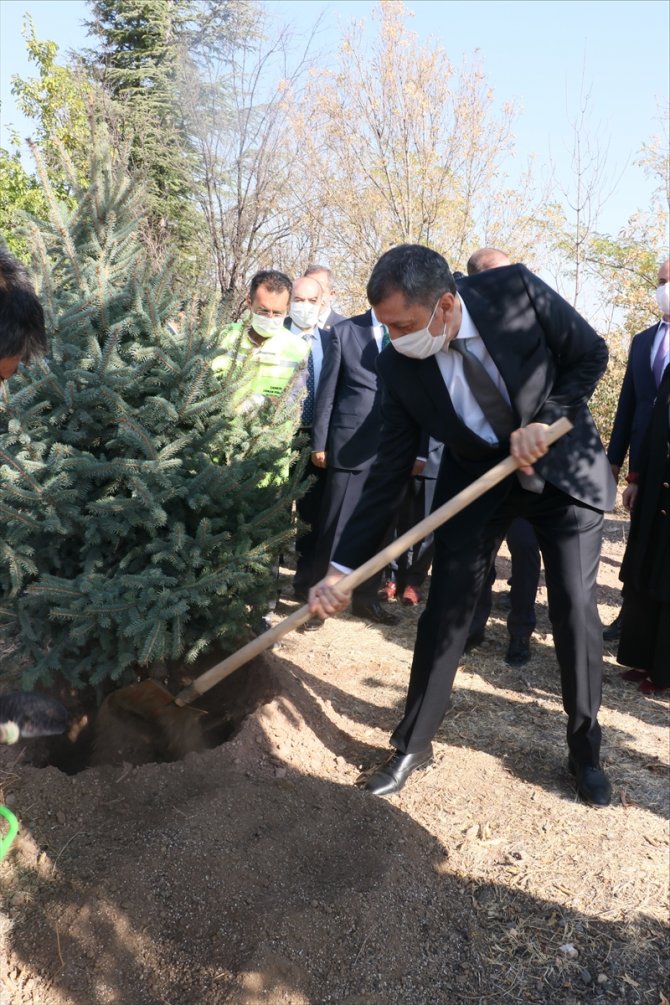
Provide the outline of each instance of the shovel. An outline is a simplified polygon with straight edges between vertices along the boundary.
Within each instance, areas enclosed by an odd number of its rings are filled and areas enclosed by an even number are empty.
[[[167,733],[170,748],[175,756],[197,748],[195,737],[197,711],[186,707],[225,678],[311,618],[310,607],[306,604],[292,614],[201,675],[175,696],[156,680],[148,679],[114,692],[105,702],[113,704],[115,713],[128,713],[152,723]],[[349,573],[338,582],[338,590],[349,592],[385,567],[392,561],[517,470],[520,466],[512,456],[508,456],[361,566]],[[551,425],[547,432],[546,441],[549,446],[573,428],[568,418],[561,418]]]

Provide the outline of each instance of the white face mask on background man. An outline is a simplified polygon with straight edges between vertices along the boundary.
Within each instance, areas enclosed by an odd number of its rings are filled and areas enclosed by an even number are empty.
[[[445,323],[443,331],[440,335],[434,336],[429,330],[434,318],[441,299],[436,304],[426,328],[392,339],[391,344],[395,350],[408,357],[418,359],[424,359],[436,354],[441,350],[445,343],[447,335],[447,324]]]
[[[320,317],[321,304],[304,301],[292,301],[290,307],[290,317],[298,328],[305,330],[312,328],[316,325]]]
[[[251,312],[251,326],[256,333],[263,338],[270,338],[280,333],[284,330],[284,325],[285,315],[268,317]]]
[[[655,289],[655,299],[661,311],[664,315],[670,315],[670,282],[666,282]]]

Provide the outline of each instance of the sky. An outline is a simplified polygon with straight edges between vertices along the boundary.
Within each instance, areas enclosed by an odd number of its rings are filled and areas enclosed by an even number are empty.
[[[587,129],[606,159],[606,189],[613,189],[598,220],[600,229],[614,235],[634,211],[651,209],[653,183],[634,162],[643,143],[662,131],[662,109],[668,105],[670,83],[670,4],[662,0],[495,0],[408,0],[407,6],[415,13],[410,25],[422,39],[434,38],[456,64],[476,56],[494,93],[496,105],[512,101],[519,110],[515,123],[516,156],[507,166],[511,176],[532,157],[540,180],[552,173],[560,185],[569,186],[574,121],[582,94],[588,93]],[[10,90],[12,74],[31,75],[20,30],[23,13],[31,12],[39,39],[54,39],[63,50],[89,45],[82,21],[90,16],[86,3],[75,0],[0,0],[0,134],[3,145],[7,142],[6,125],[13,124],[22,135],[29,135],[29,127],[15,108]],[[307,32],[321,14],[317,45],[322,60],[331,61],[337,52],[343,31],[352,19],[370,18],[373,0],[340,0],[328,3],[317,0],[271,0],[266,5],[278,24],[286,21]]]

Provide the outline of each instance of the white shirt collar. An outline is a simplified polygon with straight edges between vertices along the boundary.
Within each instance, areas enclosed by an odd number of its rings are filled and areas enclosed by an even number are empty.
[[[460,327],[455,339],[466,339],[480,337],[477,329],[473,321],[463,300],[459,295],[458,297],[461,307],[462,314]],[[446,343],[444,349],[447,349],[449,343]]]

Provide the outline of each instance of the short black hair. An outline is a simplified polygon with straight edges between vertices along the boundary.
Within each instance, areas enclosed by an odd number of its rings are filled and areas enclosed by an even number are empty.
[[[389,250],[378,261],[374,267],[367,285],[367,298],[373,307],[397,290],[402,292],[408,303],[416,303],[432,308],[444,293],[456,293],[456,286],[447,262],[444,257],[437,252],[425,246],[413,244],[403,244]]]
[[[279,293],[285,289],[290,299],[292,287],[292,280],[285,274],[276,270],[264,270],[256,273],[251,280],[249,292],[249,299],[253,300],[256,292],[260,286],[266,287],[270,292]]]
[[[20,356],[25,363],[35,356],[41,356],[46,352],[47,344],[43,309],[30,280],[26,268],[0,243],[0,358]]]

